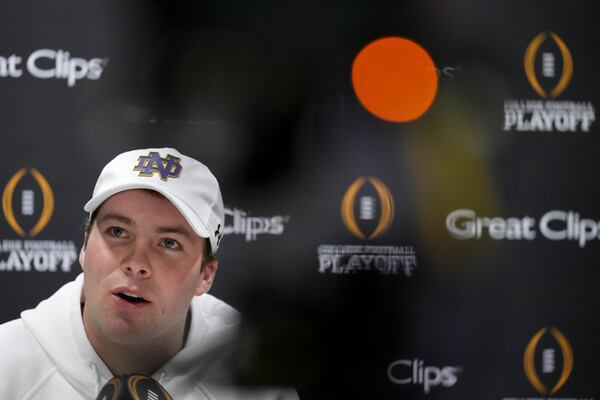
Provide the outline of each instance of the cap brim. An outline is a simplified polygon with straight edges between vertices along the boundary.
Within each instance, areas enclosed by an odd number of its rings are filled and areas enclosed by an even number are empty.
[[[113,187],[109,190],[98,194],[91,199],[85,204],[84,209],[87,212],[91,213],[96,210],[100,205],[110,197],[116,194],[127,190],[136,189],[147,189],[155,191],[163,195],[179,210],[196,234],[203,238],[210,238],[211,236],[206,223],[184,202],[171,192],[166,189],[143,183],[135,184],[128,183],[123,185]]]

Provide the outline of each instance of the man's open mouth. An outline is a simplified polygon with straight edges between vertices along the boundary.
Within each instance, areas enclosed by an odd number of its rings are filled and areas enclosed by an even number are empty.
[[[142,297],[135,294],[124,291],[122,291],[115,294],[124,300],[129,302],[132,303],[147,303],[149,302]]]

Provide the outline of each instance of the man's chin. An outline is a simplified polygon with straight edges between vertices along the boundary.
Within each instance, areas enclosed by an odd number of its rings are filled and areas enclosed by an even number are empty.
[[[130,324],[125,327],[118,327],[114,326],[107,329],[104,333],[109,340],[110,341],[120,345],[133,346],[135,347],[144,345],[146,343],[151,342],[154,337],[155,339],[155,334],[148,329],[144,329],[143,327],[133,326]]]
[[[148,315],[145,315],[143,319],[141,315],[132,315],[128,313],[124,313],[114,310],[107,310],[99,320],[97,326],[104,337],[110,341],[121,344],[139,344],[144,342],[150,340],[157,335],[156,331],[157,325],[155,321],[148,319]]]

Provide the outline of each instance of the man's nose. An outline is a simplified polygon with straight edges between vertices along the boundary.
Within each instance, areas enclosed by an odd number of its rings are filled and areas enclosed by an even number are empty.
[[[148,247],[141,241],[135,241],[132,245],[129,253],[122,263],[122,268],[126,274],[137,275],[143,277],[147,277],[151,276],[152,270],[150,264],[150,260],[148,257]]]

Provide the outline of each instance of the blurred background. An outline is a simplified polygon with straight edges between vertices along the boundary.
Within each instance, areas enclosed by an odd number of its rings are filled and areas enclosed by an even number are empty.
[[[84,208],[102,167],[118,153],[135,148],[169,146],[206,163],[220,181],[226,208],[226,233],[218,254],[220,268],[211,293],[239,309],[246,319],[242,338],[247,358],[239,374],[248,385],[295,385],[301,398],[444,399],[598,398],[599,347],[597,343],[600,272],[600,193],[595,182],[600,144],[595,113],[599,102],[598,8],[594,1],[366,1],[142,2],[57,0],[46,2],[4,0],[0,2],[0,185],[3,197],[0,224],[0,323],[16,318],[81,272],[76,258],[83,241]],[[402,89],[407,80],[394,66],[365,72],[380,80],[392,111],[429,89],[431,104],[407,122],[384,118],[361,95],[356,67],[362,51],[383,38],[406,38],[428,54],[433,64],[417,64],[412,90]],[[384,48],[391,59],[404,60],[403,48]]]

